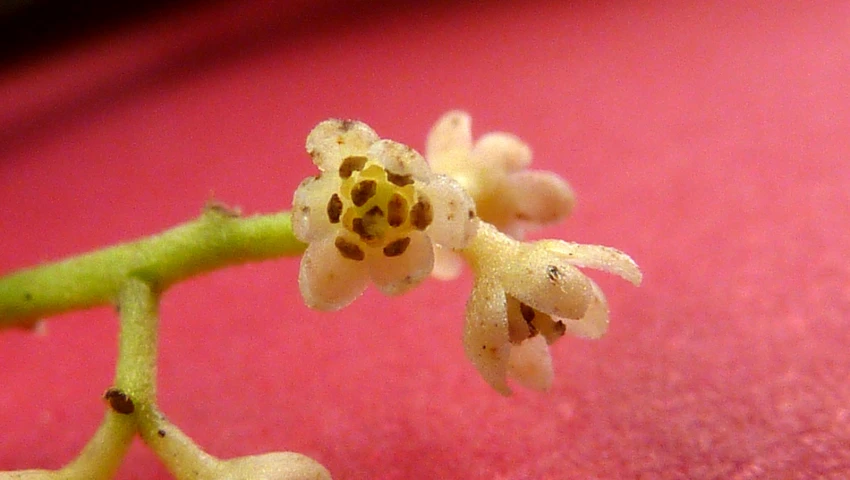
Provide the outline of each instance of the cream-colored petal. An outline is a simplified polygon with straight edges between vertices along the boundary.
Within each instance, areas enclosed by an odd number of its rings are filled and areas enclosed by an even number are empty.
[[[638,286],[642,280],[642,274],[636,263],[626,254],[616,249],[607,246],[581,244],[556,240],[545,240],[538,243],[555,255],[559,257],[564,261],[573,265],[600,270],[616,275]]]
[[[311,242],[331,234],[337,227],[330,223],[330,219],[328,215],[328,204],[333,194],[339,192],[340,180],[335,174],[328,173],[315,177],[310,177],[304,180],[294,193],[291,218],[294,236],[304,242]]]
[[[546,340],[541,334],[524,340],[520,345],[512,346],[508,366],[508,375],[527,388],[543,391],[547,391],[553,383],[554,375],[552,360]]]
[[[434,267],[431,274],[435,279],[446,281],[455,279],[461,274],[463,265],[462,257],[450,249],[437,244],[434,244],[434,257],[435,255]]]
[[[410,176],[419,181],[427,181],[431,175],[431,171],[428,165],[422,156],[412,148],[406,145],[390,140],[380,140],[373,144],[368,151],[368,156],[383,164],[387,171],[395,175]]]
[[[578,320],[566,319],[556,319],[565,325],[566,331],[578,337],[590,339],[597,339],[603,336],[607,332],[609,323],[609,313],[607,301],[601,289],[596,283],[590,280],[594,296],[584,317]]]
[[[528,224],[547,224],[557,222],[569,216],[575,203],[575,196],[569,185],[559,176],[551,172],[543,171],[520,171],[506,177],[504,187],[512,200],[515,220]]]
[[[429,183],[419,187],[431,203],[433,210],[433,221],[427,230],[433,241],[440,245],[454,249],[464,248],[475,235],[478,227],[478,221],[475,211],[475,204],[463,188],[453,179],[444,175],[435,175]]]
[[[425,153],[429,163],[434,171],[445,173],[455,172],[462,168],[467,161],[472,148],[471,119],[470,115],[462,111],[457,110],[448,112],[438,119],[427,136]]]
[[[329,119],[318,124],[310,133],[307,138],[306,147],[308,153],[320,170],[330,172],[338,169],[343,159],[353,155],[364,155],[372,144],[379,140],[378,135],[367,125],[363,122],[352,120]]]
[[[369,273],[373,281],[382,292],[389,295],[398,295],[406,292],[418,284],[432,272],[434,261],[433,245],[427,235],[419,231],[411,231],[408,236],[410,242],[402,254],[397,256],[388,257],[378,250],[368,256],[369,268]]]
[[[540,246],[539,242],[534,244],[523,244],[513,258],[506,258],[502,273],[502,281],[507,293],[515,297],[522,302],[540,311],[553,316],[578,319],[583,317],[592,299],[592,288],[588,278],[576,268]]]
[[[493,132],[484,135],[477,141],[472,151],[472,157],[475,162],[486,167],[501,170],[507,172],[516,172],[526,167],[531,163],[532,153],[530,147],[513,134],[499,132]]]
[[[506,296],[496,278],[480,275],[476,280],[466,308],[466,319],[463,340],[465,353],[487,383],[503,395],[509,395],[511,391],[507,384],[506,377],[511,346],[509,341],[506,311]]]
[[[330,311],[339,309],[347,305],[357,298],[366,288],[368,281],[368,275],[365,261],[350,260],[342,257],[334,244],[335,238],[330,236],[310,244],[302,257],[299,274],[299,287],[305,302],[311,308]]]

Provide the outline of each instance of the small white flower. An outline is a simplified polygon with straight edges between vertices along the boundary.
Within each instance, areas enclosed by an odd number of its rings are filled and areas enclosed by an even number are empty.
[[[434,172],[447,174],[458,180],[466,189],[475,202],[481,219],[516,239],[522,239],[526,231],[532,228],[560,221],[570,214],[575,202],[573,191],[561,177],[552,172],[528,170],[532,157],[531,149],[517,137],[509,133],[494,132],[483,135],[473,144],[470,115],[462,111],[450,111],[442,116],[432,128],[427,138],[425,155]]]
[[[545,390],[552,386],[553,370],[548,346],[568,332],[584,338],[598,338],[608,330],[608,309],[606,300],[600,288],[576,267],[589,267],[616,274],[637,285],[641,280],[640,270],[630,257],[616,249],[594,245],[584,245],[555,240],[547,240],[530,243],[519,242],[501,233],[494,227],[482,222],[477,235],[464,253],[475,271],[476,277],[472,294],[467,304],[464,344],[466,354],[488,383],[503,395],[511,394],[505,377],[510,376],[529,388]]]
[[[323,121],[311,131],[305,146],[321,173],[302,182],[294,194],[292,219],[295,236],[309,245],[303,256],[299,276],[299,286],[306,303],[312,308],[332,310],[344,307],[361,294],[371,279],[382,292],[393,295],[404,293],[424,279],[432,270],[434,262],[434,243],[450,249],[463,248],[475,234],[478,222],[474,203],[459,184],[448,176],[433,174],[424,159],[410,147],[388,140],[381,140],[371,128],[362,122],[334,120]]]

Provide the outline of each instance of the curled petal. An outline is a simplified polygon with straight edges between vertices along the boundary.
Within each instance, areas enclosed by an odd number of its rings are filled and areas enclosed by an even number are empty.
[[[597,339],[603,336],[607,332],[609,323],[609,313],[607,301],[601,289],[596,283],[591,280],[590,282],[593,290],[594,297],[590,304],[584,317],[578,320],[566,319],[559,319],[559,321],[565,325],[566,331],[578,337],[590,339]]]
[[[426,156],[435,172],[454,172],[466,162],[472,149],[471,116],[465,112],[456,110],[448,112],[437,121],[429,133],[426,142]]]
[[[434,253],[432,243],[425,233],[417,231],[411,231],[407,237],[410,242],[405,244],[403,253],[388,257],[385,252],[379,252],[372,255],[368,258],[370,275],[373,281],[382,292],[389,295],[396,295],[404,293],[422,281],[432,271],[434,263]]]
[[[430,201],[433,211],[433,222],[427,230],[434,242],[445,247],[458,249],[464,248],[475,235],[477,230],[478,222],[475,211],[475,204],[460,184],[449,177],[444,175],[435,175],[429,183],[420,187]]]
[[[545,240],[537,243],[565,261],[573,265],[600,270],[617,275],[635,285],[640,285],[642,278],[642,274],[636,263],[626,254],[614,248],[597,245],[588,245],[556,240]]]
[[[343,159],[353,155],[364,155],[372,144],[379,140],[378,135],[367,125],[361,121],[332,119],[319,123],[310,133],[307,138],[306,147],[308,153],[321,171],[332,171],[338,169]]]
[[[383,164],[387,171],[394,175],[405,176],[412,176],[415,180],[426,181],[431,174],[429,167],[422,156],[412,148],[406,145],[390,140],[379,140],[370,147],[368,155]]]
[[[463,341],[466,355],[480,373],[486,382],[503,395],[509,395],[511,391],[507,384],[506,378],[511,346],[509,341],[506,311],[506,296],[496,278],[487,276],[477,278],[466,308],[466,320]]]
[[[294,236],[304,242],[310,242],[329,235],[334,230],[329,218],[327,206],[332,196],[339,189],[340,179],[335,175],[327,174],[316,177],[310,177],[304,180],[294,193],[292,212],[291,218]]]
[[[524,340],[521,344],[511,348],[508,366],[508,375],[516,380],[521,384],[529,388],[542,391],[548,390],[553,383],[554,373],[550,352],[545,339],[541,334]]]
[[[557,222],[569,216],[575,203],[575,196],[569,185],[559,176],[551,172],[541,171],[523,171],[509,175],[506,179],[506,188],[510,191],[515,210],[515,219],[536,224],[545,224]]]
[[[494,132],[483,135],[473,147],[472,155],[476,162],[485,167],[497,169],[510,173],[518,171],[526,167],[531,163],[532,153],[530,147],[512,134],[500,132]]]
[[[368,280],[368,275],[365,267],[366,262],[343,258],[335,245],[335,237],[329,236],[318,241],[310,243],[302,257],[299,274],[299,287],[305,302],[311,308],[330,311],[339,309],[349,304],[365,290]]]
[[[528,245],[523,243],[516,257],[507,260],[502,276],[506,291],[519,300],[542,312],[557,317],[578,319],[583,317],[592,299],[592,290],[589,279],[578,269],[542,248],[538,244]]]
[[[434,267],[431,274],[434,278],[445,281],[457,278],[461,273],[463,264],[462,257],[448,248],[435,244],[434,247]]]

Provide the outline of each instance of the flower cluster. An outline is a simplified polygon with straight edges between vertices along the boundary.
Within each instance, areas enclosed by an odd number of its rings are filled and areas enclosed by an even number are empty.
[[[470,264],[476,279],[467,305],[464,341],[466,354],[484,378],[497,391],[509,395],[508,376],[531,388],[545,390],[552,384],[553,370],[548,346],[568,332],[581,337],[597,338],[606,332],[608,324],[608,304],[600,288],[576,267],[589,267],[615,274],[639,285],[642,273],[629,256],[612,248],[553,240],[521,242],[527,228],[560,220],[569,214],[575,201],[570,186],[554,173],[525,170],[531,159],[530,149],[516,137],[503,133],[490,133],[473,145],[468,114],[456,111],[444,115],[429,133],[426,150],[428,163],[410,147],[381,138],[362,122],[333,120],[320,123],[307,138],[307,149],[322,174],[304,181],[295,193],[293,205],[293,229],[299,239],[310,244],[302,260],[299,282],[306,304],[318,309],[338,309],[348,304],[364,290],[370,278],[385,294],[401,294],[423,280],[434,269],[435,276],[450,278],[457,275],[461,258]],[[435,267],[435,255],[446,263]]]
[[[309,245],[302,259],[298,283],[306,303],[313,308],[332,310],[343,308],[363,292],[370,278],[384,294],[401,294],[418,284],[431,272],[434,262],[434,243],[452,249],[463,248],[475,234],[478,222],[474,203],[461,186],[449,176],[433,174],[424,159],[412,148],[390,140],[381,140],[369,126],[359,121],[327,120],[316,126],[307,138],[306,148],[321,173],[302,182],[294,194],[292,223],[296,237]]]

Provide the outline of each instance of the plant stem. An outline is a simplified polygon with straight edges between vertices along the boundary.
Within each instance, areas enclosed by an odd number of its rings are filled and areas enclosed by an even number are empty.
[[[119,302],[122,323],[119,344],[119,356],[116,371],[115,387],[133,401],[135,426],[143,439],[160,458],[175,478],[213,479],[220,463],[217,459],[206,453],[178,428],[166,420],[156,407],[156,376],[158,317],[158,294],[145,282],[131,277],[120,293]]]
[[[122,284],[130,277],[140,278],[158,290],[189,277],[229,265],[300,254],[306,247],[293,236],[289,212],[244,217],[240,217],[222,207],[214,206],[207,208],[199,218],[156,235],[13,273],[0,279],[0,328],[31,325],[42,317],[72,310],[88,308],[115,302]]]
[[[125,401],[117,407],[107,397],[110,407],[102,424],[77,457],[64,467],[56,471],[34,470],[11,472],[0,472],[0,480],[108,480],[114,477],[141,423],[138,419],[146,417],[155,412],[158,311],[159,294],[145,282],[136,278],[128,278],[120,288],[117,299],[120,316],[119,347],[114,389],[109,389]]]
[[[119,335],[119,345],[115,379],[115,387],[122,392],[141,408],[156,401],[157,350],[158,342],[158,313],[159,295],[147,282],[134,278],[129,278],[119,293],[118,306],[120,312],[121,328]]]
[[[118,296],[118,308],[120,312],[120,326],[118,356],[115,379],[115,390],[129,400],[132,411],[120,413],[113,405],[99,430],[76,459],[59,472],[64,478],[85,480],[108,479],[113,478],[138,428],[137,417],[145,412],[155,408],[156,395],[158,311],[159,294],[143,281],[135,278],[129,278],[120,289]]]
[[[81,452],[77,458],[55,473],[61,480],[108,480],[114,477],[129,447],[136,432],[136,423],[134,418],[109,411],[100,427]]]

